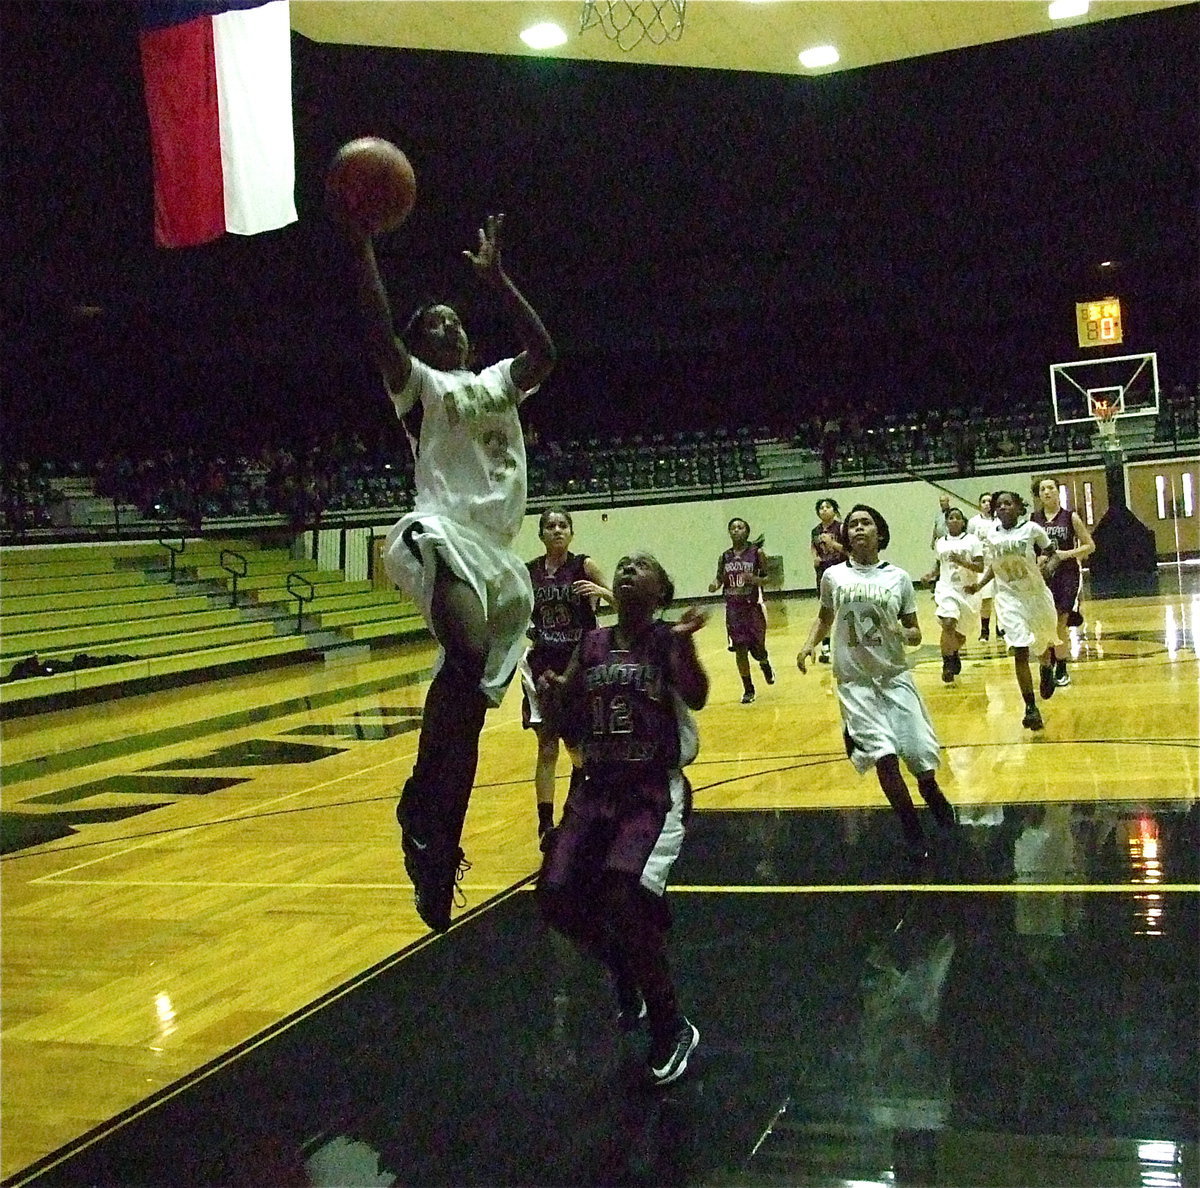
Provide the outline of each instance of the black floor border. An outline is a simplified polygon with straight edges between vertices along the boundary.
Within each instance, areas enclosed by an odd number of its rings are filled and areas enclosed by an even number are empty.
[[[443,934],[429,933],[357,974],[196,1069],[66,1143],[0,1182],[0,1188],[18,1188],[118,1132],[125,1126],[151,1112],[327,1007],[388,971],[407,958],[456,931],[524,890],[538,875],[534,872],[454,919],[448,932]]]

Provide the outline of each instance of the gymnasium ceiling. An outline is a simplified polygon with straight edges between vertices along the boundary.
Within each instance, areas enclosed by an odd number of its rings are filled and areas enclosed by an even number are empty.
[[[1195,0],[1093,0],[1086,16],[1051,22],[1044,0],[688,0],[682,37],[656,46],[646,40],[630,51],[622,50],[597,27],[580,34],[580,0],[291,0],[292,28],[314,41],[369,46],[639,63],[658,66],[684,66],[786,74],[828,73],[959,49],[1044,32],[1057,27],[1105,20],[1169,7]],[[528,50],[518,36],[528,25],[555,21],[567,34],[567,42],[553,50]],[[822,44],[835,44],[841,56],[837,65],[810,72],[797,63],[799,50]]]

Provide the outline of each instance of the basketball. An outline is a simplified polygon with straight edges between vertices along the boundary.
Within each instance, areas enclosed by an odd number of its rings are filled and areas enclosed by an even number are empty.
[[[416,195],[415,173],[405,154],[391,142],[377,137],[365,137],[348,142],[337,151],[327,172],[326,189],[331,206],[369,234],[395,230],[406,220],[414,206]]]

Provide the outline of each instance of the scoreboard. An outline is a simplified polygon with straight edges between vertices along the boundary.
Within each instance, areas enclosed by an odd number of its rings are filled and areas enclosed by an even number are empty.
[[[1079,347],[1100,347],[1119,344],[1123,341],[1120,301],[1115,297],[1109,297],[1094,301],[1076,303],[1076,315]]]

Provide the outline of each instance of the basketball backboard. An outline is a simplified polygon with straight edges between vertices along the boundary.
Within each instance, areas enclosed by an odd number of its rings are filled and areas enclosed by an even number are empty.
[[[1156,353],[1145,353],[1051,364],[1050,369],[1050,388],[1056,422],[1062,426],[1096,421],[1096,405],[1101,404],[1116,408],[1116,415],[1123,418],[1157,416],[1159,409],[1159,388]]]

